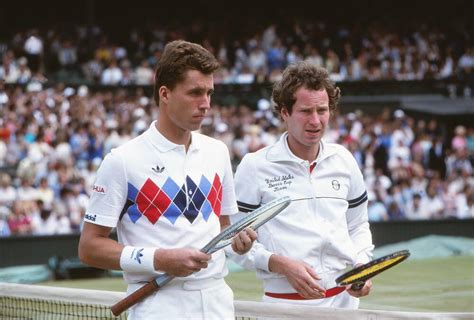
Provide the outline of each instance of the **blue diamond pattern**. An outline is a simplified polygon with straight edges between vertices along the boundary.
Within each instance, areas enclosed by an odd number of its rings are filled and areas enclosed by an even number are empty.
[[[187,203],[186,198],[185,190],[183,184],[183,186],[178,192],[173,200],[172,200],[174,204],[178,207],[181,213],[182,213],[185,211]]]
[[[173,203],[170,204],[170,205],[164,213],[164,216],[173,224],[174,224],[178,217],[181,215],[182,211]]]
[[[190,197],[191,198],[190,200],[193,205],[198,212],[200,210],[203,203],[206,199],[205,195],[202,192],[197,186],[191,179],[187,179],[188,191],[188,193],[191,189],[193,192]]]
[[[136,223],[142,216],[142,215],[138,209],[138,207],[135,203],[134,205],[130,206],[127,212],[129,215],[129,216],[133,223]]]
[[[195,220],[199,213],[199,211],[205,199],[204,195],[202,193],[192,179],[188,176],[186,179],[186,183],[189,197],[190,198],[190,202],[188,208],[184,214],[187,219],[192,223]]]
[[[130,183],[128,183],[128,191],[127,198],[132,201],[135,202],[139,191]]]
[[[205,200],[201,208],[201,212],[205,221],[207,221],[209,217],[213,210],[211,205],[210,204],[208,200]]]
[[[207,197],[211,188],[211,184],[204,175],[203,175],[199,184],[199,188],[203,194],[203,195]]]
[[[170,199],[173,199],[179,191],[180,189],[178,185],[170,178],[168,178],[162,188],[162,189],[165,193]]]
[[[142,213],[138,210],[138,208],[136,204],[136,198],[138,194],[139,191],[130,183],[128,183],[128,192],[127,196],[128,200],[132,201],[134,203],[127,210],[127,212],[132,222],[135,223],[142,217]]]

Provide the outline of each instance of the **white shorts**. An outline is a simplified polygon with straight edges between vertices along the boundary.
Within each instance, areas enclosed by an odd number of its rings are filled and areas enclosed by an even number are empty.
[[[223,279],[211,279],[191,281],[185,281],[174,279],[154,294],[147,298],[128,310],[128,320],[137,320],[148,319],[153,320],[164,319],[168,320],[173,319],[220,320],[234,320],[234,309],[233,292]],[[127,295],[140,288],[144,284],[132,284],[128,286]]]

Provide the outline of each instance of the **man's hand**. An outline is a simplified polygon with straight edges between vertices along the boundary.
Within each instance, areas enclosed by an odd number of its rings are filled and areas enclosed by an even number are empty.
[[[173,276],[180,277],[184,277],[208,267],[208,261],[213,257],[209,254],[204,253],[196,249],[190,248],[181,248],[179,249],[159,249],[155,250],[154,263],[155,270],[163,271]]]
[[[232,242],[232,249],[237,253],[241,255],[244,254],[249,251],[252,246],[253,242],[257,239],[257,233],[253,230],[250,228],[246,228],[246,229],[240,232],[233,237]]]
[[[284,275],[288,280],[292,287],[303,297],[309,299],[319,299],[325,297],[325,289],[320,286],[316,281],[321,279],[311,267],[306,262],[290,259],[290,258],[273,254],[270,258],[269,263],[269,268],[271,272],[275,272]]]
[[[370,279],[366,281],[363,287],[359,290],[352,290],[351,287],[353,285],[348,285],[348,287],[347,292],[352,296],[357,297],[361,297],[366,296],[369,294],[372,287],[372,283]]]

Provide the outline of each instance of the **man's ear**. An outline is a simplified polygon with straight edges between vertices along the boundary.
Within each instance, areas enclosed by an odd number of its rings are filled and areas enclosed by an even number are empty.
[[[168,103],[170,91],[169,90],[166,86],[162,86],[158,89],[158,93],[160,102],[167,104]]]
[[[290,115],[286,107],[283,107],[280,111],[280,115],[283,120],[286,120]]]

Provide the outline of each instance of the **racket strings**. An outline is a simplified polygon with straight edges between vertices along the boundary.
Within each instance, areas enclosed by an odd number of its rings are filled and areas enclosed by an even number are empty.
[[[385,260],[371,266],[353,275],[348,277],[340,283],[344,285],[349,284],[366,279],[370,278],[371,275],[376,274],[402,261],[408,257],[403,255]]]

